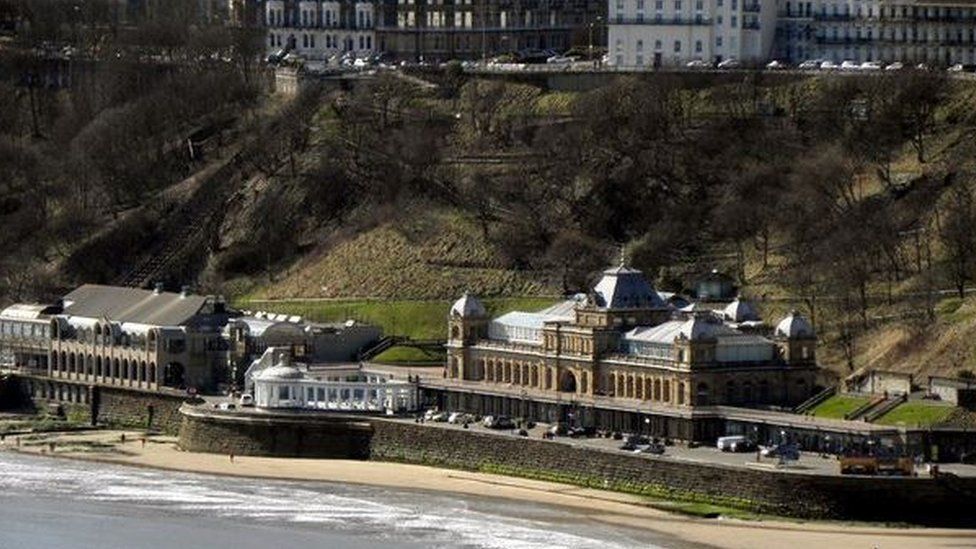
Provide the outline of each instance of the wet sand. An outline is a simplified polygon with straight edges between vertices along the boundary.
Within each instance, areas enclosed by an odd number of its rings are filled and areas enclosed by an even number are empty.
[[[125,432],[126,442],[120,442],[122,432],[99,431],[82,433],[53,435],[34,441],[23,441],[19,448],[12,437],[7,437],[3,449],[61,457],[208,474],[358,484],[416,490],[423,490],[542,503],[576,510],[588,519],[615,525],[644,529],[697,544],[734,548],[778,547],[796,549],[829,547],[874,549],[976,547],[976,530],[913,528],[772,520],[706,519],[688,517],[648,507],[645,500],[637,496],[540,481],[414,465],[361,461],[233,456],[183,452],[177,448],[173,437],[150,437],[144,446],[139,432]],[[54,442],[55,450],[51,455],[49,441]]]

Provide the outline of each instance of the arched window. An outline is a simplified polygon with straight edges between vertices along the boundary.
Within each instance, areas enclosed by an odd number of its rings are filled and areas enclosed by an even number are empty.
[[[683,382],[679,382],[677,386],[677,405],[685,405],[685,385]]]

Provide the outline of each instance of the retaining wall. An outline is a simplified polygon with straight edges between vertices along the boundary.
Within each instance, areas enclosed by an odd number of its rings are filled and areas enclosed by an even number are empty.
[[[723,504],[765,513],[805,518],[911,522],[925,524],[974,526],[976,520],[972,512],[976,499],[976,479],[825,476],[678,461],[660,457],[584,448],[565,443],[391,420],[385,418],[292,414],[224,413],[185,406],[179,444],[186,450],[268,456],[334,457],[410,463],[522,476],[660,497]]]

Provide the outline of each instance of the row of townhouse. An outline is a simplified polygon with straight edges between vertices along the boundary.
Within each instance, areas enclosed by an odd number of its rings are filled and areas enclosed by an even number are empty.
[[[935,66],[976,63],[976,4],[970,0],[854,0],[843,2],[827,0],[804,2],[784,0],[608,0],[609,22],[608,37],[609,63],[623,68],[648,68],[684,65],[693,60],[717,62],[728,58],[754,64],[775,59],[796,63],[809,59],[895,62],[924,63]]]
[[[606,4],[597,0],[333,0],[327,1],[301,0],[267,0],[264,4],[262,24],[267,27],[267,47],[270,54],[286,49],[309,59],[322,59],[349,54],[359,58],[378,53],[389,53],[400,59],[419,60],[476,59],[507,52],[516,52],[529,49],[562,51],[594,39],[602,41]]]

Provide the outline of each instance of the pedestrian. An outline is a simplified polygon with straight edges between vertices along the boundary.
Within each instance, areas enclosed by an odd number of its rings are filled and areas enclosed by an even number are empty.
[[[21,446],[21,439],[20,437],[16,437],[15,442],[16,440],[16,446],[19,447]]]
[[[125,433],[122,433],[120,436],[120,440],[123,445],[126,441],[126,437]]]
[[[145,448],[146,442],[146,438],[144,435],[141,439],[141,444],[142,448]]]
[[[234,461],[234,454],[232,453],[229,454],[229,459],[232,464]]]

